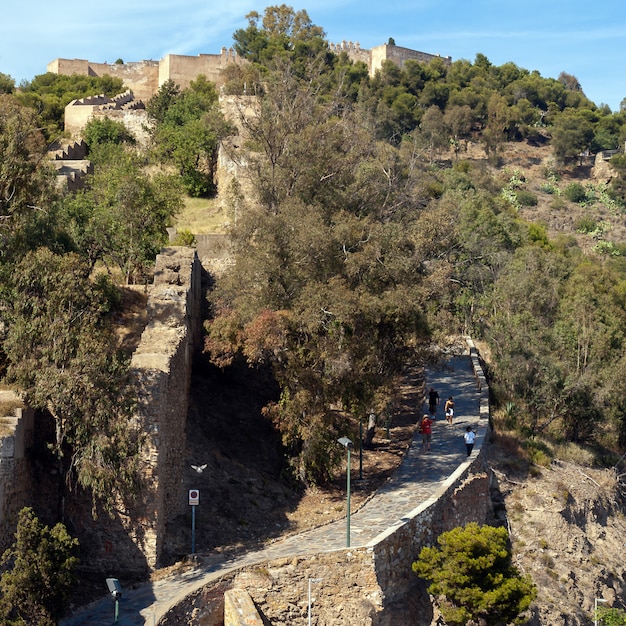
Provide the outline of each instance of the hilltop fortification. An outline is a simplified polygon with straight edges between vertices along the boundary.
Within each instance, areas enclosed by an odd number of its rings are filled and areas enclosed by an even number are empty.
[[[58,58],[47,65],[47,72],[65,75],[113,76],[122,79],[126,87],[134,94],[135,98],[146,101],[157,92],[162,84],[171,79],[184,89],[201,74],[217,85],[223,84],[222,73],[225,68],[232,64],[248,63],[232,49],[223,47],[219,54],[200,54],[196,56],[169,54],[158,61],[150,60],[125,63],[95,63],[87,60]],[[383,61],[391,61],[401,67],[409,60],[415,60],[426,63],[436,58],[442,58],[447,63],[451,63],[451,57],[444,57],[389,44],[385,44],[369,49],[362,49],[358,43],[344,41],[338,44],[329,44],[330,49],[336,53],[344,52],[355,62],[360,61],[366,63],[371,77],[382,67]]]

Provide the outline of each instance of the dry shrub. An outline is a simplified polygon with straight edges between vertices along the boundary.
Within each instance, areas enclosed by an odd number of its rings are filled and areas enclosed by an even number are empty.
[[[573,442],[567,442],[555,447],[555,456],[562,461],[569,461],[582,466],[590,467],[594,465],[594,454],[587,449]]]

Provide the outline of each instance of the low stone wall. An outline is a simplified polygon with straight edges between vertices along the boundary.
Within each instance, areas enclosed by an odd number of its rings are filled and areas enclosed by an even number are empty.
[[[239,589],[230,589],[224,595],[224,622],[225,626],[263,626],[263,623],[250,596],[246,591]]]

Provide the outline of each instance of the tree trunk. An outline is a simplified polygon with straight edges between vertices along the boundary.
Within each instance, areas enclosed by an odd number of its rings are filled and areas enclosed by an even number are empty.
[[[372,447],[373,439],[375,434],[376,420],[376,415],[372,412],[369,416],[367,431],[364,439],[363,446],[365,449],[369,449]]]

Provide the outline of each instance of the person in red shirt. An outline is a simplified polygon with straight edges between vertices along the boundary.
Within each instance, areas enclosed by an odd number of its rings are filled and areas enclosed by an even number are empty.
[[[420,423],[420,431],[422,435],[422,451],[426,452],[430,450],[430,446],[432,434],[432,425],[433,421],[428,414],[424,414],[422,419]]]

